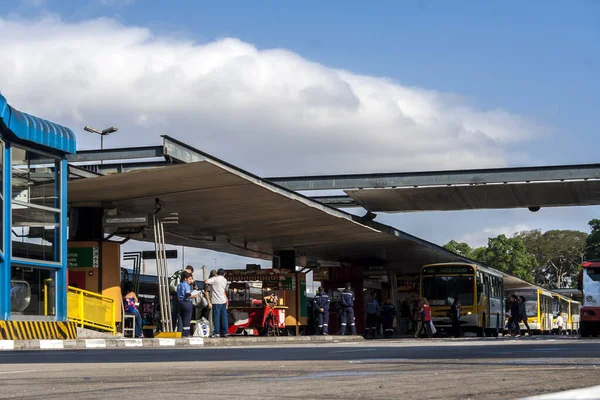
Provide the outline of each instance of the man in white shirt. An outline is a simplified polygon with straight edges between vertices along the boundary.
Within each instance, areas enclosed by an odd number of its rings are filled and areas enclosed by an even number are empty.
[[[212,337],[228,337],[228,318],[227,314],[228,304],[228,300],[226,290],[228,282],[224,276],[226,272],[222,269],[217,270],[217,276],[210,278],[205,281],[206,284],[211,286],[209,308],[211,308],[213,313],[213,323],[214,329]]]
[[[563,326],[564,322],[561,314],[559,312],[556,323],[557,327],[557,333],[558,335],[562,335],[563,331]]]

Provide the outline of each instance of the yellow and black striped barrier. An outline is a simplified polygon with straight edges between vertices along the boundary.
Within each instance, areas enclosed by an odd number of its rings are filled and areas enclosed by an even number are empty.
[[[67,340],[76,339],[77,335],[76,323],[72,322],[42,321],[0,321],[0,340],[46,340],[50,339],[63,340]]]

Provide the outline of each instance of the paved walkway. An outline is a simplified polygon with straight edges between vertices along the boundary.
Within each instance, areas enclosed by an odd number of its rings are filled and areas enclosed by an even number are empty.
[[[169,338],[139,339],[113,338],[66,340],[32,340],[22,341],[0,340],[0,351],[27,350],[34,350],[108,348],[114,349],[121,348],[143,347],[148,348],[164,347],[225,346],[238,347],[270,345],[336,343],[347,343],[365,341],[361,336],[300,336],[260,337],[232,336],[228,338],[201,338],[197,337],[173,339]]]

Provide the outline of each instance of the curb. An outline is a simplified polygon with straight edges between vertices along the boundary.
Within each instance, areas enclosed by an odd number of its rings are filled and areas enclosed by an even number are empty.
[[[88,349],[148,348],[171,347],[226,347],[257,346],[291,344],[315,344],[360,342],[364,340],[361,336],[304,336],[296,337],[241,337],[219,338],[202,338],[198,337],[184,338],[126,339],[128,338],[102,339],[52,340],[0,340],[0,351],[41,350]]]

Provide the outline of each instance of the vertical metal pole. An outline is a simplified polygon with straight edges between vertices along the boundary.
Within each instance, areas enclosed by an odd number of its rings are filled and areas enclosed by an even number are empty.
[[[300,291],[300,287],[301,287],[299,279],[299,273],[297,272],[295,273],[296,285],[296,336],[300,336],[300,316],[301,306],[300,302],[302,297]]]
[[[169,287],[168,282],[168,268],[166,256],[166,249],[164,237],[164,227],[163,223],[159,221],[160,232],[161,236],[161,255],[163,266],[166,297],[166,298],[170,299]],[[167,320],[172,329],[171,306],[171,302],[167,300],[166,304]]]
[[[157,274],[159,286],[159,301],[160,315],[162,327],[162,332],[171,332],[172,327],[167,323],[166,316],[166,310],[165,303],[169,300],[165,296],[163,275],[162,264],[160,254],[160,236],[159,223],[158,219],[156,215],[153,216],[154,237],[156,258],[157,270]]]

